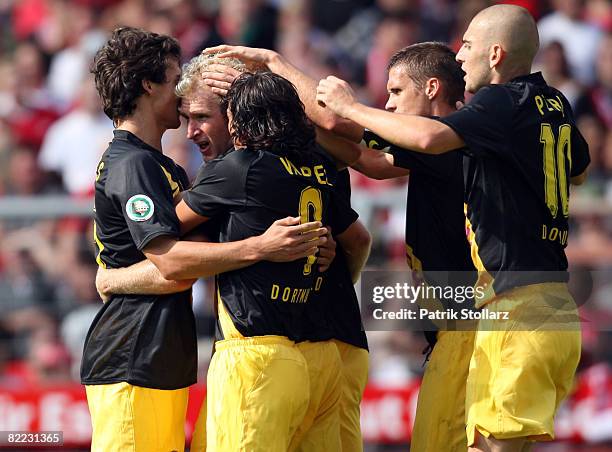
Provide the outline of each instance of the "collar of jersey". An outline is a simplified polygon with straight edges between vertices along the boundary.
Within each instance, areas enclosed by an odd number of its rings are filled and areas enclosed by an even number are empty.
[[[510,83],[523,83],[528,82],[526,83],[542,84],[546,84],[541,72],[536,72],[529,74],[516,77],[511,80]]]
[[[112,132],[114,133],[114,138],[127,141],[133,145],[139,148],[146,150],[153,151],[159,153],[161,151],[149,145],[132,133],[126,130],[120,129],[116,129]]]

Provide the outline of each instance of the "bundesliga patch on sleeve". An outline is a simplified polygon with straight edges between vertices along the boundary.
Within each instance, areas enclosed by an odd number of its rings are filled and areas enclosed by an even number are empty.
[[[139,222],[147,220],[151,218],[154,212],[154,204],[150,197],[143,194],[133,195],[127,202],[126,205],[126,212],[128,216],[131,220]]]

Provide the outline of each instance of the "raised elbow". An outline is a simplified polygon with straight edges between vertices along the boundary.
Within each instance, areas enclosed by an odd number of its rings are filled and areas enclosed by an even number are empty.
[[[449,128],[441,124],[436,124],[432,127],[424,127],[417,138],[417,149],[429,154],[442,154],[450,149],[454,149],[460,147],[459,142],[450,144],[449,139]],[[452,131],[453,136],[456,135]]]
[[[417,142],[417,147],[421,150],[431,154],[436,154],[440,153],[440,149],[438,149],[437,144],[439,140],[435,133],[436,132],[428,132],[426,133],[422,133],[419,138]]]
[[[319,124],[316,124],[324,130],[329,132],[333,132],[338,128],[340,123],[339,119],[336,115],[330,114],[326,114],[321,120]]]

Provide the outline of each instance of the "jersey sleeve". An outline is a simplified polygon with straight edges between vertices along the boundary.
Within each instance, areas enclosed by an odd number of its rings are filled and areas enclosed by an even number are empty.
[[[510,144],[512,140],[508,139],[507,133],[513,129],[513,121],[514,105],[510,93],[501,85],[490,85],[480,89],[466,106],[447,116],[438,120],[450,127],[462,138],[468,148],[465,152],[476,155],[492,153],[501,154],[510,152]]]
[[[584,173],[590,162],[589,148],[585,139],[577,127],[574,127],[572,131],[571,152],[571,166],[570,177],[574,177]]]
[[[394,166],[412,171],[426,172],[434,176],[447,177],[453,169],[449,163],[455,162],[455,157],[449,153],[440,155],[430,155],[402,148],[394,145],[385,140],[366,128],[361,143],[369,148],[385,152],[393,156],[393,162]]]
[[[177,238],[180,236],[180,227],[173,200],[172,190],[161,166],[154,158],[144,153],[134,153],[116,163],[109,174],[105,187],[106,194],[120,207],[133,240],[138,250],[143,250],[150,241],[159,236],[165,235]]]
[[[341,234],[359,218],[357,212],[352,209],[350,203],[350,198],[347,197],[335,190],[331,190],[329,215],[328,219],[331,229],[334,236]]]
[[[183,199],[188,206],[197,214],[204,217],[211,218],[228,212],[234,209],[244,207],[246,203],[246,179],[249,167],[238,163],[242,159],[237,159],[232,154],[245,151],[235,151],[220,159],[214,160],[204,165],[197,176],[191,189],[184,193]]]

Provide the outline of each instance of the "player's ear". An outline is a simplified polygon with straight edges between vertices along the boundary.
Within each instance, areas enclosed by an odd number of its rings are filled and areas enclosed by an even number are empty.
[[[489,56],[489,63],[490,69],[497,67],[501,63],[504,58],[506,53],[504,49],[502,48],[501,44],[493,44],[490,49]]]
[[[145,92],[149,94],[151,94],[153,90],[152,82],[148,80],[142,80],[142,86]]]
[[[430,101],[434,99],[436,97],[440,90],[440,82],[438,78],[432,77],[427,80],[425,86],[425,93],[428,98]]]

